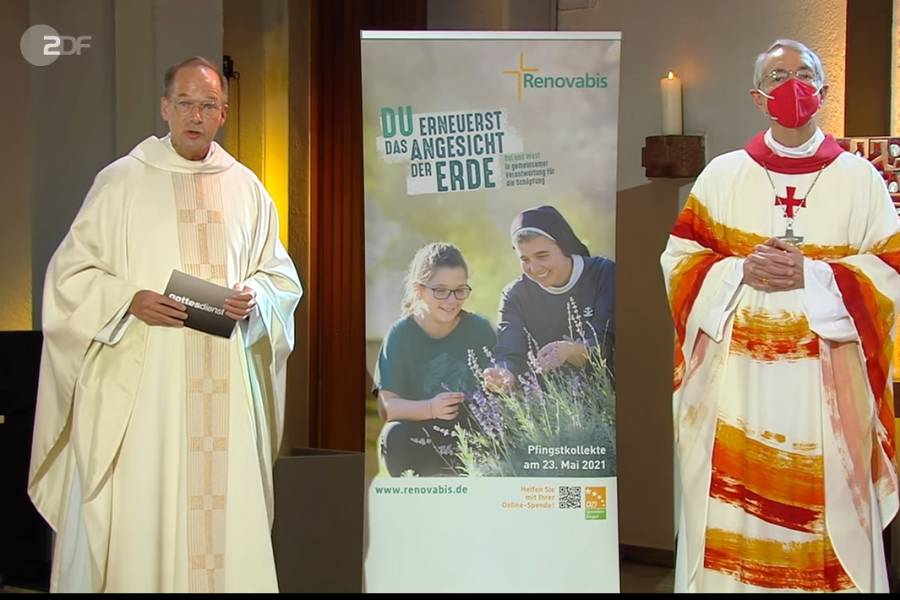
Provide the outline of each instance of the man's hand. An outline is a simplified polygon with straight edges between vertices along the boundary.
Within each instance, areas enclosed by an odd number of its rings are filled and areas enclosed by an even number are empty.
[[[237,322],[248,317],[252,312],[256,306],[256,293],[252,288],[238,284],[234,286],[236,293],[229,297],[224,304],[225,314]]]
[[[458,416],[459,410],[459,404],[464,401],[464,394],[457,392],[442,392],[429,400],[431,411],[431,419],[452,420]]]
[[[583,366],[586,356],[586,347],[581,343],[566,341],[555,341],[547,344],[538,351],[537,358],[538,362],[543,369],[550,371],[557,369],[568,362],[576,366]]]
[[[184,305],[161,294],[148,290],[141,290],[135,294],[129,307],[128,312],[150,326],[182,327],[187,316],[186,309]]]
[[[778,292],[804,288],[803,261],[803,255],[799,248],[776,238],[771,238],[763,244],[757,245],[753,253],[744,261],[743,270],[744,274],[743,282],[755,289],[766,292]]]

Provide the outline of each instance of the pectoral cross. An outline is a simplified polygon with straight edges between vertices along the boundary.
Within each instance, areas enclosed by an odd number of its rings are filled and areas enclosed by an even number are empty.
[[[801,236],[796,236],[793,231],[793,222],[795,214],[795,209],[806,208],[806,198],[800,199],[793,197],[796,191],[796,187],[786,186],[787,197],[780,197],[776,193],[775,206],[785,206],[785,216],[787,220],[786,230],[784,236],[778,236],[778,239],[793,245],[797,245],[802,243],[804,238]]]

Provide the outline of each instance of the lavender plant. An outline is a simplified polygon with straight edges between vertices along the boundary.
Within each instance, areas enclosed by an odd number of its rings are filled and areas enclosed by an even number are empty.
[[[516,388],[503,394],[489,390],[485,383],[476,353],[469,350],[469,368],[481,386],[466,403],[473,424],[471,428],[456,427],[453,434],[457,439],[457,471],[460,475],[515,477],[540,476],[576,477],[612,476],[616,473],[614,384],[607,359],[602,353],[605,331],[602,336],[583,320],[575,302],[570,298],[567,308],[570,339],[584,344],[588,349],[586,363],[578,368],[565,367],[550,371],[543,369],[537,359],[538,349],[536,342],[529,336],[528,370],[519,377]],[[567,448],[602,447],[606,454],[586,460],[584,456],[573,458],[542,455],[534,450]],[[482,351],[492,365],[493,358],[485,347]]]

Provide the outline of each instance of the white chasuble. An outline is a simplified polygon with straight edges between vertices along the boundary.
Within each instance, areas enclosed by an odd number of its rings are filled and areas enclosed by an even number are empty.
[[[203,161],[187,161],[176,154],[167,139],[149,138],[99,174],[69,232],[48,266],[43,309],[44,340],[29,492],[39,510],[57,533],[51,588],[60,591],[183,592],[255,592],[278,591],[270,538],[273,515],[272,465],[279,449],[283,424],[285,363],[293,345],[293,314],[302,293],[296,271],[279,240],[275,207],[259,180],[216,144]],[[225,339],[183,328],[151,327],[126,313],[134,294],[142,288],[162,293],[174,268],[227,287],[243,284],[257,291],[258,308]]]

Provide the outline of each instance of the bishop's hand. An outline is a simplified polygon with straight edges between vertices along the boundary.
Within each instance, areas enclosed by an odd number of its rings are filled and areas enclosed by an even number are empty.
[[[804,288],[803,263],[803,255],[799,248],[777,238],[770,238],[765,243],[756,246],[753,253],[745,259],[743,267],[744,278],[742,282],[757,290],[767,292],[778,292]]]

